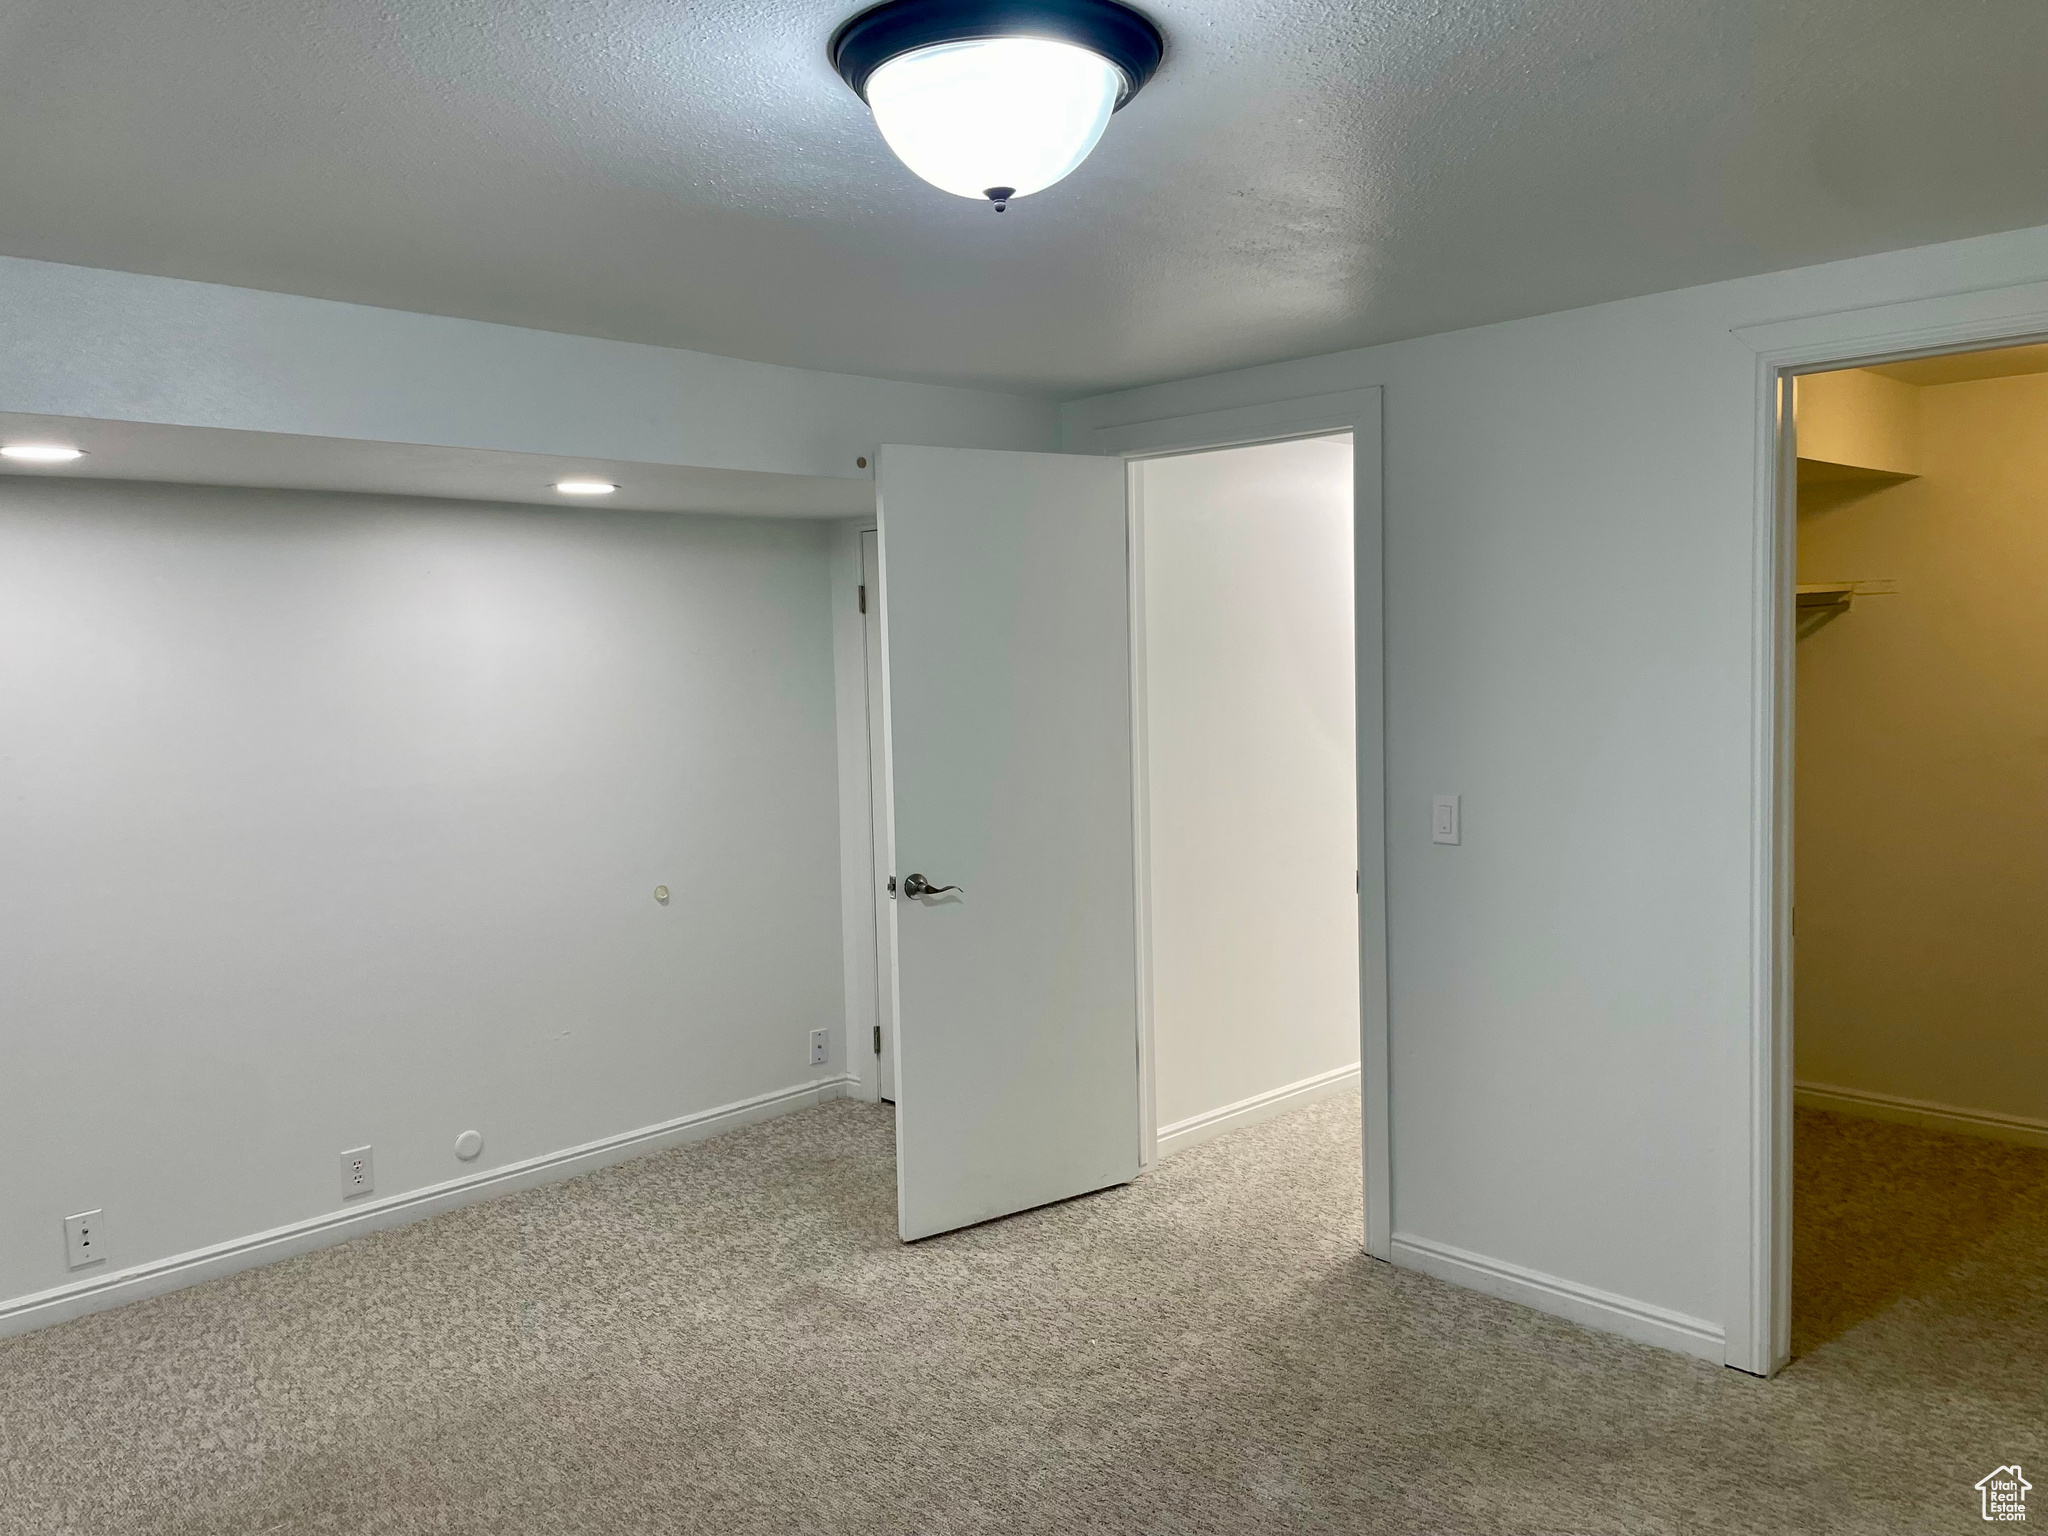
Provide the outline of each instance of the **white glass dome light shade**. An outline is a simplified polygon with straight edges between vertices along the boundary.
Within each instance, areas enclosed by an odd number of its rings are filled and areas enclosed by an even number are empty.
[[[1094,149],[1111,115],[1129,103],[1161,67],[1167,43],[1156,24],[1123,0],[883,0],[841,24],[827,46],[832,67],[871,111],[886,142],[912,172],[950,194],[989,202],[1000,214],[1011,199],[1037,192],[1067,176]]]
[[[918,176],[946,191],[966,198],[1004,202],[1051,186],[1074,170],[1096,146],[1127,84],[1119,70],[1104,56],[1072,43],[1037,37],[1001,37],[936,44],[887,60],[867,80],[866,95],[879,128],[893,152]]]

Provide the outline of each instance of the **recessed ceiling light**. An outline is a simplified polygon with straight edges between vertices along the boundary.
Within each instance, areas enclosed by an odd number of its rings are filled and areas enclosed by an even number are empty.
[[[563,494],[585,496],[598,496],[612,494],[620,488],[615,483],[591,478],[573,478],[557,482],[554,488]]]
[[[74,446],[50,443],[23,442],[0,445],[0,456],[23,462],[52,464],[72,461],[84,456],[83,451]]]
[[[830,42],[833,66],[871,108],[884,139],[911,171],[944,190],[1006,209],[1009,201],[1052,185],[1074,170],[1096,146],[1112,113],[1128,103],[1156,70],[1163,53],[1162,35],[1148,19],[1114,0],[890,0],[845,22]]]

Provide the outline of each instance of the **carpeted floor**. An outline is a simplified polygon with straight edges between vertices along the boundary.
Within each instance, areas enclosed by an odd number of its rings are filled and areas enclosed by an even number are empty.
[[[1347,1097],[1188,1151],[1135,1186],[906,1248],[895,1239],[889,1114],[845,1102],[0,1344],[0,1530],[7,1532],[707,1532],[1382,1532],[1393,1533],[1932,1532],[1982,1529],[1971,1485],[2003,1460],[2048,1466],[2048,1155],[1802,1115],[1802,1168],[1836,1187],[1802,1186],[1802,1239],[1837,1262],[1801,1266],[1801,1359],[1771,1383],[1584,1330],[1361,1257],[1355,1099]],[[1893,1251],[1898,1229],[1848,1215],[1847,1192],[1925,1155],[1946,1158],[1902,1219],[1925,1228],[1891,1281],[1850,1276],[1840,1266]]]
[[[2048,1153],[1975,1137],[1940,1134],[1884,1122],[1801,1110],[1796,1122],[1793,1355],[1800,1360],[1891,1312],[1897,1324],[1940,1322],[1941,1333],[1927,1335],[1927,1345],[1962,1331],[1987,1340],[2032,1335],[2037,1403],[2048,1399],[2048,1223]],[[2048,1469],[2048,1441],[2028,1447]],[[1968,1391],[1973,1380],[1959,1376],[1954,1385]]]

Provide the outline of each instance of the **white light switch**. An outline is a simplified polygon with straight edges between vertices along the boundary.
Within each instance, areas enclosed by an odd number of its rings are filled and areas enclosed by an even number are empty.
[[[1456,795],[1434,797],[1432,816],[1432,841],[1438,844],[1456,845],[1460,843],[1460,797]]]

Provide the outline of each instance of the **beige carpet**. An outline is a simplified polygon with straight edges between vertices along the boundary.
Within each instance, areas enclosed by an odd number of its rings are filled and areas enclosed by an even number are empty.
[[[1933,1207],[1969,1211],[1899,1284],[1825,1286],[1801,1358],[1774,1383],[1609,1338],[1361,1257],[1354,1097],[1325,1104],[1187,1152],[1136,1186],[905,1249],[895,1241],[889,1115],[847,1102],[0,1344],[0,1530],[116,1532],[1283,1532],[1927,1532],[1980,1530],[1971,1484],[2003,1460],[2048,1466],[2048,1154],[1968,1151]],[[1942,1138],[1802,1117],[1801,1138],[1835,1146],[1814,1167],[1868,1170]]]

